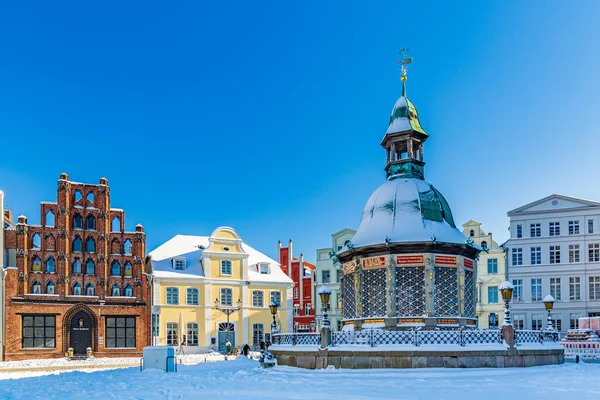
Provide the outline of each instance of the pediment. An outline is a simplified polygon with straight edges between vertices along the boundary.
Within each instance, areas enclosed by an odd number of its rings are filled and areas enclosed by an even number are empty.
[[[562,195],[554,194],[526,205],[512,210],[507,213],[508,216],[531,213],[532,213],[567,210],[592,208],[596,207],[600,208],[600,202]]]

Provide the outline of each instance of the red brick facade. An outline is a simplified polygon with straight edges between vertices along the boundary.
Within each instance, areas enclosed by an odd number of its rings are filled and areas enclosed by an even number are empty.
[[[86,339],[77,339],[77,349],[89,346],[97,357],[139,356],[150,341],[150,292],[149,283],[144,272],[145,234],[141,225],[136,226],[135,232],[125,232],[124,210],[110,208],[110,190],[107,179],[101,178],[98,185],[69,182],[67,174],[60,174],[57,203],[41,203],[40,212],[41,225],[28,225],[26,217],[20,216],[14,228],[5,231],[5,246],[7,250],[16,249],[16,265],[7,265],[5,288],[6,313],[5,318],[5,360],[15,360],[36,358],[63,357],[78,335],[84,335]],[[42,315],[47,324],[54,325],[55,339],[51,341],[52,327],[39,328]],[[118,339],[126,333],[127,340]],[[78,321],[71,321],[76,314]],[[91,335],[91,341],[85,335]]]

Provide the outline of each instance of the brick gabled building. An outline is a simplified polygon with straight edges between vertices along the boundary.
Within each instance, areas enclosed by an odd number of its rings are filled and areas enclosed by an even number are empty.
[[[99,184],[85,184],[68,181],[68,175],[63,173],[58,181],[57,202],[42,202],[40,208],[40,225],[29,225],[26,216],[19,216],[16,224],[5,224],[5,287],[5,360],[58,357],[63,357],[70,347],[76,355],[85,355],[89,347],[96,356],[138,356],[150,341],[150,292],[149,283],[144,273],[145,235],[142,225],[137,225],[134,232],[125,232],[125,211],[110,207],[110,189],[106,178],[101,178]]]
[[[282,269],[294,282],[293,295],[293,330],[297,332],[307,332],[314,331],[315,327],[314,291],[315,277],[315,265],[305,261],[302,253],[299,258],[293,257],[293,250],[292,241],[290,240],[287,247],[282,247],[281,242],[278,243],[279,253],[279,262]]]

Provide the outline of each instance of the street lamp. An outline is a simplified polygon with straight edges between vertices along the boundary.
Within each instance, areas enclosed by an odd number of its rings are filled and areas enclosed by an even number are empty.
[[[327,311],[329,307],[330,297],[332,293],[331,289],[325,285],[324,285],[319,289],[318,293],[320,297],[324,314],[323,317],[323,326],[329,328],[330,328],[330,324],[328,318]]]
[[[270,312],[272,313],[273,321],[271,325],[271,335],[272,337],[274,333],[277,333],[276,318],[277,310],[279,305],[273,300],[269,303]]]
[[[551,317],[551,312],[553,308],[553,305],[555,301],[554,297],[550,295],[547,295],[544,299],[543,301],[545,306],[545,308],[548,314],[547,323],[547,325],[546,329],[549,330],[554,330]]]
[[[221,306],[220,303],[219,299],[215,299],[215,308],[220,311],[226,314],[227,318],[227,324],[226,328],[227,336],[227,342],[230,342],[230,315],[235,312],[241,309],[242,307],[242,303],[240,299],[238,299],[237,304],[237,306]]]
[[[505,304],[505,313],[503,325],[506,326],[512,326],[512,323],[510,315],[509,303],[512,298],[514,287],[510,281],[505,281],[500,285],[499,289],[501,293],[503,300]]]

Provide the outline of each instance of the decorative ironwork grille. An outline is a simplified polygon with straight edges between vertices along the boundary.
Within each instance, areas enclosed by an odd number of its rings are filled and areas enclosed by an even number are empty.
[[[439,267],[435,266],[435,316],[455,316],[459,315],[458,296],[458,279],[457,268],[451,267]]]
[[[284,345],[320,345],[320,333],[287,333],[285,334],[273,334],[272,337],[273,344]]]
[[[354,274],[348,274],[343,277],[341,281],[342,303],[342,318],[346,319],[349,318],[356,318],[356,299],[355,295]]]
[[[475,286],[474,283],[474,272],[465,270],[464,301],[464,316],[474,318],[476,315]]]
[[[363,271],[361,285],[363,293],[363,317],[382,317],[386,315],[386,269],[383,268],[378,269]]]
[[[424,267],[396,267],[396,292],[397,316],[416,316],[423,315],[425,311],[424,269]]]
[[[458,330],[433,330],[431,331],[422,331],[418,332],[417,336],[418,340],[418,345],[439,344],[448,344],[461,345],[461,332]]]
[[[416,331],[389,331],[375,330],[372,335],[373,339],[372,342],[374,346],[395,345],[414,345],[416,341]]]
[[[502,343],[502,338],[500,329],[493,329],[485,330],[476,329],[472,330],[462,330],[462,340],[465,345],[472,344]]]
[[[543,340],[543,331],[537,330],[515,330],[515,344],[532,343],[541,343]]]
[[[332,332],[332,346],[349,345],[371,345],[371,329],[356,331],[338,331]]]

